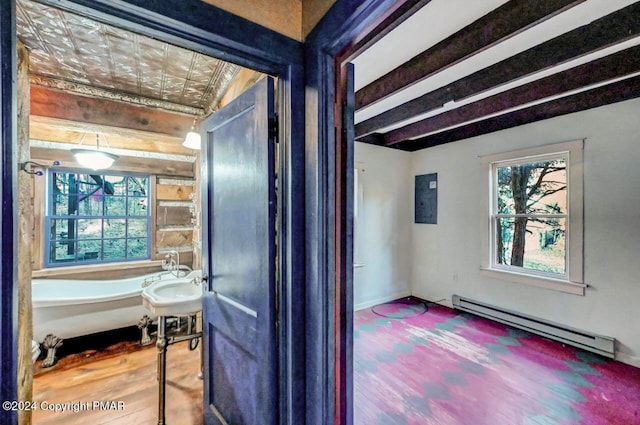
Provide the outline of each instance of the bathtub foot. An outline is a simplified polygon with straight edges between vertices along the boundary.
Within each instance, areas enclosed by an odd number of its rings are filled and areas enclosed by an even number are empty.
[[[151,325],[153,321],[148,315],[144,315],[140,320],[137,325],[139,329],[141,329],[142,334],[140,344],[142,346],[151,345],[152,341],[149,334],[149,325]]]
[[[57,360],[55,356],[56,350],[63,344],[63,340],[57,337],[52,334],[48,334],[44,339],[42,344],[47,351],[46,358],[42,362],[41,367],[46,368],[53,366]]]

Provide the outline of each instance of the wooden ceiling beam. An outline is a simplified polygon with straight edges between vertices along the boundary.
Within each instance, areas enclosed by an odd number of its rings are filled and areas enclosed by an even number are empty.
[[[578,57],[594,52],[640,35],[640,2],[634,4],[601,18],[587,25],[580,27],[521,53],[478,71],[471,75],[428,93],[355,125],[356,139],[402,121],[438,108],[450,101],[462,99]]]
[[[184,137],[191,128],[193,117],[164,111],[146,108],[121,102],[83,96],[37,86],[31,86],[31,114],[37,116],[61,119],[83,123],[107,126],[139,131],[144,131],[163,134],[176,137]]]
[[[356,111],[377,102],[397,92],[453,65],[529,28],[544,21],[561,12],[580,3],[585,0],[548,0],[541,2],[533,2],[529,0],[512,0],[475,21],[468,26],[428,49],[356,92]]]
[[[422,120],[384,134],[384,145],[389,146],[410,139],[492,115],[518,106],[537,101],[584,87],[626,76],[640,71],[640,46],[636,46],[568,70],[540,79],[432,117]]]
[[[398,3],[397,9],[392,7],[388,13],[381,17],[378,23],[374,24],[375,28],[370,31],[341,54],[340,61],[351,61],[359,54],[370,47],[396,28],[427,4],[432,0],[404,0]]]
[[[161,175],[162,176],[185,177],[194,178],[194,163],[190,162],[151,158],[144,158],[129,156],[120,156],[118,160],[110,170],[137,173]],[[61,168],[78,168],[78,165],[71,151],[41,147],[31,147],[30,151],[31,159],[36,162],[45,163],[54,159],[58,161]]]
[[[561,98],[555,100],[488,119],[476,122],[436,134],[417,139],[403,141],[392,146],[395,148],[407,151],[414,151],[473,137],[563,115],[586,110],[622,101],[640,97],[640,75],[604,86],[585,91],[575,95]]]
[[[184,137],[167,136],[163,134],[144,131],[132,130],[115,127],[70,121],[54,118],[43,117],[30,115],[30,139],[48,142],[68,143],[76,145],[82,142],[84,146],[95,147],[95,134],[106,136],[107,143],[110,148],[183,155],[192,155],[193,151],[181,145]],[[101,147],[105,144],[101,137]]]

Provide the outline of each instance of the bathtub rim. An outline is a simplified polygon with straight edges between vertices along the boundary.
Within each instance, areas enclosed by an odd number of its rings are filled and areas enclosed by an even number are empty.
[[[143,289],[142,282],[147,278],[160,275],[162,276],[166,275],[166,278],[159,280],[154,283],[177,279],[193,279],[196,273],[201,273],[201,270],[194,270],[185,276],[180,278],[170,277],[165,271],[146,274],[118,280],[136,279],[140,279],[140,284],[134,289],[127,291],[96,296],[79,296],[75,297],[71,296],[63,298],[59,297],[38,297],[32,296],[32,304],[33,308],[38,308],[57,307],[69,305],[90,304],[120,300],[138,296],[140,297]],[[80,282],[87,285],[95,284],[98,285],[110,282],[109,280],[59,279],[47,279],[37,278],[32,280],[32,285],[53,285],[64,282]],[[140,302],[142,306],[142,299]]]

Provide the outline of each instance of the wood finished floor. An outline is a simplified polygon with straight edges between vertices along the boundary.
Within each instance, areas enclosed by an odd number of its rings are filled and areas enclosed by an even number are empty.
[[[56,425],[117,424],[138,425],[157,424],[157,383],[156,376],[157,352],[154,345],[133,352],[125,353],[68,368],[41,373],[34,378],[34,402],[40,407],[44,401],[50,404],[73,404],[97,401],[114,401],[113,410],[90,409],[76,413],[72,411],[54,412],[37,409],[33,415],[33,424],[38,425]],[[203,381],[196,377],[200,368],[200,350],[188,351],[188,343],[184,342],[169,347],[167,357],[166,424],[197,425],[202,424]],[[120,409],[116,402],[121,402]]]
[[[356,312],[354,320],[354,371],[355,425],[640,425],[640,369],[494,322],[436,305],[427,305],[415,299],[408,299]]]

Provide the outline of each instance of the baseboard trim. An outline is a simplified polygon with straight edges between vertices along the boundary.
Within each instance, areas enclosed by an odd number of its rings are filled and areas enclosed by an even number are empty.
[[[440,298],[429,296],[419,293],[413,292],[412,295],[416,297],[432,303],[441,305],[453,309],[453,304],[452,306],[451,298]]]
[[[621,362],[635,367],[640,368],[640,357],[631,355],[625,353],[617,352],[615,358],[616,360]]]
[[[357,311],[372,307],[383,303],[411,296],[411,291],[400,291],[381,298],[356,304],[354,306],[354,310]]]

